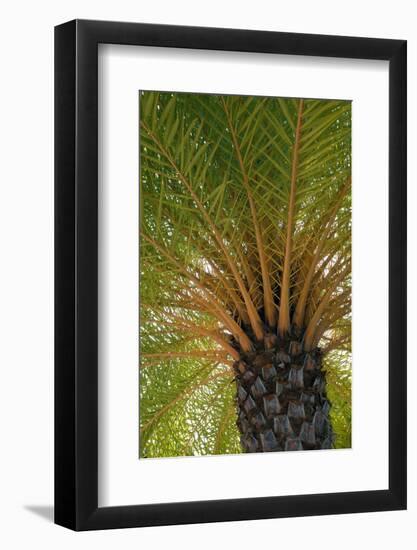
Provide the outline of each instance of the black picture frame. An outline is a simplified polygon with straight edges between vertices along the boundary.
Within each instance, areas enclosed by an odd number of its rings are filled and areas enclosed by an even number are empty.
[[[212,28],[205,28],[97,21],[74,20],[55,27],[55,523],[76,530],[85,530],[287,517],[406,509],[406,41]],[[381,60],[389,61],[389,343],[389,489],[383,490],[190,502],[110,507],[98,507],[98,327],[98,130],[98,43],[151,46]]]

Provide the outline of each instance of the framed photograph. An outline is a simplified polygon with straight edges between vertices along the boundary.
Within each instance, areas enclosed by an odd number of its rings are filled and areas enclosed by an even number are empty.
[[[84,530],[406,509],[406,41],[395,40],[77,20],[55,28],[55,304],[55,523],[76,530]]]

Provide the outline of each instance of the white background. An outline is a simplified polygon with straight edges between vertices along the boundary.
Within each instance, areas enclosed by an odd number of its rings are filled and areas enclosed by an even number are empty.
[[[297,494],[386,489],[388,485],[388,177],[388,63],[381,61],[346,60],[222,52],[212,52],[106,45],[99,48],[100,130],[99,274],[99,504],[103,506]],[[352,99],[353,263],[353,449],[309,453],[276,453],[229,456],[138,460],[138,347],[137,342],[138,294],[138,89],[148,89],[281,96]],[[241,482],[249,471],[286,471],[287,475],[274,476],[267,485]],[[372,390],[372,410],[378,410],[378,423],[369,408],[369,390]],[[370,324],[369,311],[378,312]],[[372,208],[372,225],[368,222],[370,204]],[[380,346],[369,345],[379,339]]]
[[[53,193],[53,25],[75,17],[305,32],[402,38],[409,39],[409,152],[417,150],[416,81],[417,47],[413,2],[400,1],[394,2],[377,1],[341,3],[301,0],[283,5],[275,1],[241,1],[237,3],[215,0],[205,3],[163,0],[157,2],[78,0],[55,2],[41,0],[37,2],[15,2],[2,11],[1,47],[2,57],[0,116],[1,147],[0,180],[2,195],[0,202],[1,268],[0,272],[1,344],[0,425],[1,429],[0,480],[0,541],[4,548],[90,548],[94,545],[102,548],[213,548],[214,544],[253,547],[276,544],[278,532],[280,546],[348,549],[361,548],[370,540],[375,548],[388,549],[415,539],[415,523],[417,519],[416,478],[417,445],[415,434],[417,406],[414,389],[417,385],[414,345],[417,328],[416,317],[417,297],[415,283],[409,287],[409,464],[409,511],[261,521],[225,524],[169,527],[75,534],[53,525],[45,519],[51,516],[53,457],[53,369],[53,261]],[[416,171],[415,154],[409,154],[409,281],[417,279]]]

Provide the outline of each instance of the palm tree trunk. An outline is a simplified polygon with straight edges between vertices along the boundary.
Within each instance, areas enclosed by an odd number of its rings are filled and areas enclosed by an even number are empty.
[[[330,404],[326,394],[326,377],[322,367],[322,354],[318,348],[307,353],[302,348],[302,343],[298,340],[279,341],[274,335],[275,344],[272,349],[260,350],[247,354],[241,354],[241,359],[233,364],[236,375],[238,420],[237,424],[240,431],[242,448],[246,452],[290,451],[302,450],[325,449],[333,448],[333,434],[329,416]]]

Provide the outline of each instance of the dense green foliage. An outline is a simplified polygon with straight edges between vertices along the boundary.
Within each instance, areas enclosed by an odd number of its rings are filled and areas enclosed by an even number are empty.
[[[277,332],[297,327],[305,334],[306,344],[324,349],[333,428],[336,434],[335,447],[350,447],[351,435],[350,294],[351,215],[350,196],[351,107],[350,102],[146,92],[140,95],[140,353],[140,457],[152,457],[236,453],[241,452],[236,420],[235,387],[232,363],[237,357],[233,342],[239,342],[243,349],[264,335],[264,327],[274,327]]]

